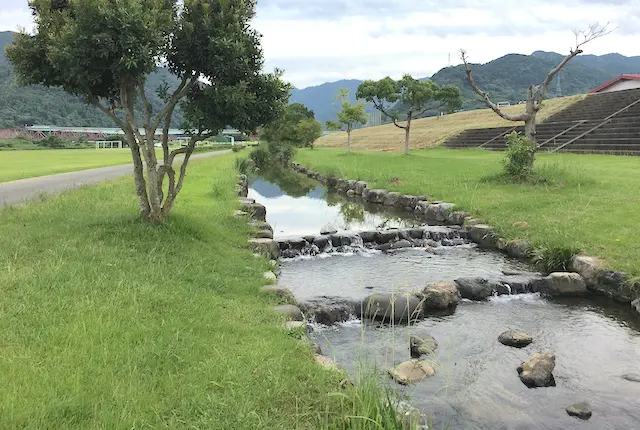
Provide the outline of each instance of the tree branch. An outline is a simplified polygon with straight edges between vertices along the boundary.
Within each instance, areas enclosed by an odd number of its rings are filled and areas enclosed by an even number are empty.
[[[504,119],[511,121],[524,121],[528,116],[525,112],[517,115],[508,114],[504,112],[494,103],[490,99],[487,93],[480,89],[473,78],[467,59],[467,54],[465,50],[460,51],[461,58],[464,64],[468,83],[477,94],[481,96],[484,103],[497,114]]]
[[[576,42],[575,44],[575,48],[570,48],[570,52],[554,69],[549,72],[544,81],[536,91],[536,98],[535,103],[536,109],[540,109],[542,100],[545,98],[549,85],[557,73],[561,71],[571,59],[572,59],[583,52],[582,47],[593,40],[608,35],[616,29],[608,29],[609,23],[603,26],[598,23],[589,25],[585,30],[573,30]]]
[[[397,121],[397,115],[387,112],[387,111],[384,107],[382,100],[381,101],[378,97],[372,99],[372,103],[374,104],[374,107],[385,115],[393,120],[393,124],[397,127],[402,129],[406,129],[406,127],[404,126],[399,125]]]
[[[124,131],[126,126],[124,122],[119,118],[115,114],[112,110],[103,105],[95,96],[89,97],[89,102],[93,105],[97,107],[108,116]]]
[[[138,86],[143,103],[145,107],[145,113],[144,126],[145,130],[149,130],[150,125],[151,121],[152,111],[153,110],[152,105],[149,101],[146,95],[144,83],[144,79],[141,77],[138,82]]]
[[[177,104],[197,82],[197,76],[191,75],[192,76],[185,75],[182,79],[179,85],[173,93],[161,111],[156,117],[153,123],[153,130],[157,129],[160,123],[166,116],[171,110],[171,113]]]

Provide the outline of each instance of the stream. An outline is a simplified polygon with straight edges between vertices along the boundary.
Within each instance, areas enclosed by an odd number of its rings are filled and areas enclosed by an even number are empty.
[[[625,307],[600,297],[547,299],[535,294],[494,296],[485,302],[462,301],[451,315],[430,316],[410,326],[381,325],[353,319],[330,327],[314,324],[312,335],[326,355],[341,363],[354,378],[361,363],[384,371],[395,364],[409,359],[408,340],[414,331],[428,332],[438,341],[436,375],[415,385],[396,387],[431,418],[434,429],[640,429],[640,383],[622,379],[623,374],[640,373],[640,320]],[[349,299],[362,299],[373,293],[398,293],[414,290],[431,282],[448,281],[463,277],[498,278],[506,273],[534,274],[533,268],[494,252],[485,251],[467,243],[440,247],[438,253],[425,252],[425,248],[409,248],[385,252],[367,248],[282,259],[279,283],[290,288],[300,302],[325,296]],[[340,231],[359,231],[381,227],[413,227],[424,225],[409,215],[329,194],[320,183],[295,184],[272,175],[267,178],[250,177],[249,197],[264,205],[276,239],[304,235],[317,235],[330,224]],[[516,367],[538,352],[556,354],[555,387],[529,389],[518,378]],[[533,336],[534,342],[525,349],[505,347],[496,340],[507,329],[521,329]],[[586,400],[591,404],[594,416],[587,422],[567,415],[565,407]]]

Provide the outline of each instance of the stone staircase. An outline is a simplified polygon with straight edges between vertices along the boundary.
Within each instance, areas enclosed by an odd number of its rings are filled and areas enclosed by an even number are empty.
[[[541,151],[583,153],[600,153],[626,155],[640,155],[640,88],[614,92],[590,95],[585,99],[550,117],[537,127],[537,140]],[[513,122],[518,126],[468,130],[445,143],[445,146],[452,148],[480,147],[492,150],[504,150],[506,146],[505,137],[511,131],[524,132],[523,124]]]

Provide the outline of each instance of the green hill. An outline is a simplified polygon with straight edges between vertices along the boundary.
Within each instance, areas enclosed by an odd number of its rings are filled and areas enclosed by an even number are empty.
[[[88,105],[77,97],[68,94],[61,89],[38,86],[22,86],[16,85],[12,68],[4,54],[5,46],[12,43],[13,32],[0,32],[0,128],[10,128],[27,124],[67,126],[115,127],[114,123],[103,113],[95,107]],[[173,87],[177,87],[177,79],[165,69],[161,69],[149,76],[147,84],[147,94],[156,111],[161,108],[162,102],[155,92],[155,88],[165,79]],[[173,117],[172,126],[179,127],[182,121],[182,113],[177,109]]]

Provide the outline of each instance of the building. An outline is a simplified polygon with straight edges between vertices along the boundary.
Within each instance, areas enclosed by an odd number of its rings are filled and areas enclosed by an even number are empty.
[[[603,93],[626,90],[632,89],[636,89],[640,88],[640,74],[623,74],[601,85],[594,89],[589,92],[590,94]]]

